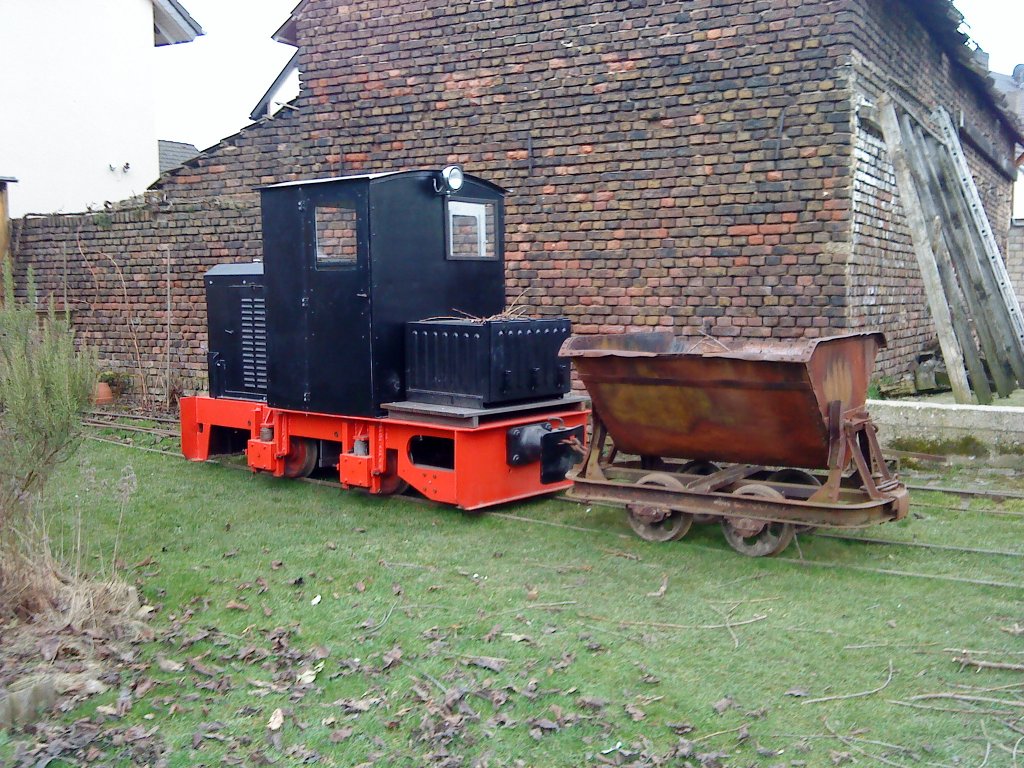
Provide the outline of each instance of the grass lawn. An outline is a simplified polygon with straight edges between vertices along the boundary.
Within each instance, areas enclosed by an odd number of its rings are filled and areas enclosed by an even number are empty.
[[[399,498],[383,499],[90,442],[55,481],[49,502],[56,540],[68,542],[79,513],[83,519],[86,563],[109,570],[120,510],[115,487],[129,465],[139,486],[125,506],[118,553],[151,605],[157,640],[140,646],[140,660],[124,668],[118,685],[64,715],[156,730],[171,766],[324,764],[577,766],[590,764],[727,766],[948,765],[1012,765],[1024,679],[1020,671],[961,669],[948,649],[973,649],[975,659],[1024,663],[1024,590],[883,574],[844,566],[1024,584],[1020,557],[845,542],[805,535],[779,559],[747,559],[730,551],[716,527],[696,527],[684,541],[656,546],[632,537],[620,511],[547,499],[476,516]],[[1024,502],[972,502],[968,510],[954,497],[917,493],[912,518],[864,535],[1020,552],[1024,518],[984,511],[1024,512]],[[131,765],[130,747],[107,743],[99,765]],[[119,691],[130,693],[131,708],[120,720],[96,710],[117,700]],[[24,735],[0,735],[0,765]],[[801,558],[843,564],[830,569],[800,565]],[[958,469],[960,483],[986,480]]]

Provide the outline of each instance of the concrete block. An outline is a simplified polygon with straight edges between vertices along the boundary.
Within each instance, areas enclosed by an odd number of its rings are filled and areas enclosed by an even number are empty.
[[[1024,408],[1018,407],[941,404],[917,402],[869,400],[866,407],[879,430],[878,437],[883,447],[891,446],[893,442],[900,439],[940,443],[973,438],[988,447],[991,452],[1018,454],[1024,451]]]

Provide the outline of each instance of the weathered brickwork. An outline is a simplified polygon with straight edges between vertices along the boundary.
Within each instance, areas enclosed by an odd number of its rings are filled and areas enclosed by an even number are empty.
[[[926,303],[919,299],[908,301],[908,297],[920,297],[923,292],[922,280],[913,254],[911,239],[885,142],[871,124],[859,124],[855,139],[852,250],[848,264],[848,293],[851,310],[851,329],[883,330],[890,347],[882,352],[879,368],[883,371],[904,366],[907,355],[923,349],[931,342],[933,332]]]
[[[1006,259],[1007,269],[1018,300],[1024,301],[1024,222],[1015,219],[1009,231]]]
[[[380,3],[362,1],[337,9],[332,3],[311,3],[299,26],[304,35],[316,35],[317,44],[304,63],[305,104],[315,110],[317,136],[328,141],[327,156],[339,171],[391,166],[399,156],[410,166],[457,161],[511,189],[507,218],[510,294],[524,293],[543,312],[569,314],[579,332],[619,331],[631,326],[658,326],[690,334],[702,328],[719,336],[799,336],[843,323],[843,266],[827,247],[848,227],[850,103],[833,61],[842,26],[836,14],[842,3],[688,2],[653,5],[635,0],[515,2],[511,0],[448,3],[435,0],[404,6],[401,14],[380,13]],[[428,35],[424,20],[437,21]]]
[[[961,112],[1007,158],[1012,152],[1014,138],[964,74],[934,42],[908,5],[877,0],[855,3],[853,49],[850,63],[853,103],[867,107],[854,115],[855,147],[854,170],[853,245],[849,268],[850,327],[883,330],[890,344],[880,355],[878,367],[882,373],[899,373],[916,353],[935,345],[936,339],[888,155],[878,127],[864,117],[886,92],[895,97],[901,109],[910,110],[920,122],[931,126],[930,114],[941,104],[954,118]],[[1004,246],[1010,216],[1011,186],[982,155],[965,142],[965,152],[994,230]]]
[[[97,224],[97,216],[23,222],[17,230],[19,269],[34,263],[42,289],[68,299],[87,338],[99,341],[104,358],[146,370],[155,390],[166,380],[167,361],[187,388],[196,385],[204,368],[201,272],[213,263],[259,255],[255,185],[291,179],[458,163],[510,189],[506,220],[509,293],[541,314],[566,314],[582,334],[656,326],[682,334],[787,338],[881,325],[895,341],[884,359],[887,369],[906,364],[926,340],[927,315],[922,303],[904,308],[915,278],[904,241],[886,231],[897,204],[876,195],[863,164],[884,180],[885,155],[859,131],[856,110],[860,98],[876,96],[885,77],[941,81],[920,98],[989,115],[903,3],[878,0],[683,0],[654,4],[639,0],[420,0],[395,6],[378,0],[312,0],[297,20],[303,88],[296,113],[246,131],[161,182],[156,191],[166,199],[129,215],[140,220]],[[167,353],[166,268],[171,259],[170,357]],[[900,68],[901,45],[914,61]],[[125,275],[126,294],[111,258]]]

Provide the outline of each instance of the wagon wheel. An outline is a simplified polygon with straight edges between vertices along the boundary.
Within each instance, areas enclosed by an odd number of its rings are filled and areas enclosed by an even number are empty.
[[[679,471],[680,473],[700,476],[708,476],[720,471],[721,467],[713,462],[702,460],[695,460],[687,463],[682,466]],[[713,522],[715,518],[711,515],[699,514],[694,516],[694,522],[702,524]]]
[[[643,540],[655,542],[666,542],[681,539],[689,530],[693,521],[693,515],[681,511],[668,509],[662,506],[639,503],[627,505],[627,519],[632,530]],[[638,481],[637,485],[659,487],[671,490],[682,490],[686,487],[676,478],[669,474],[656,472],[645,476]]]
[[[646,470],[658,470],[664,468],[664,463],[661,457],[656,455],[640,455],[640,468]]]
[[[804,485],[817,488],[822,485],[821,480],[816,476],[807,471],[791,468],[778,470],[767,477],[767,481],[772,482],[796,485]],[[815,526],[804,525],[806,526],[794,526],[794,532],[799,533],[813,530]]]
[[[724,535],[730,546],[736,551],[744,555],[752,557],[774,556],[781,553],[792,541],[795,533],[794,526],[789,523],[770,522],[741,517],[725,517],[721,523]],[[733,495],[780,500],[785,499],[781,493],[767,485],[751,483],[734,490]]]
[[[798,485],[804,485],[816,487],[820,487],[821,483],[820,479],[811,473],[798,469],[789,468],[776,471],[766,478],[770,482]]]
[[[309,477],[316,468],[318,461],[318,441],[310,438],[296,438],[292,437],[290,443],[290,451],[284,460],[284,477],[299,478]]]
[[[695,460],[684,464],[678,471],[683,474],[689,474],[701,476],[708,476],[720,471],[720,467],[713,462],[700,460]]]

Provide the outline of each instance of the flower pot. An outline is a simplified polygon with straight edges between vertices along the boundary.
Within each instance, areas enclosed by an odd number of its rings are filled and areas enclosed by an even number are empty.
[[[116,400],[110,385],[104,382],[96,382],[92,399],[93,405],[107,405],[111,404]]]

